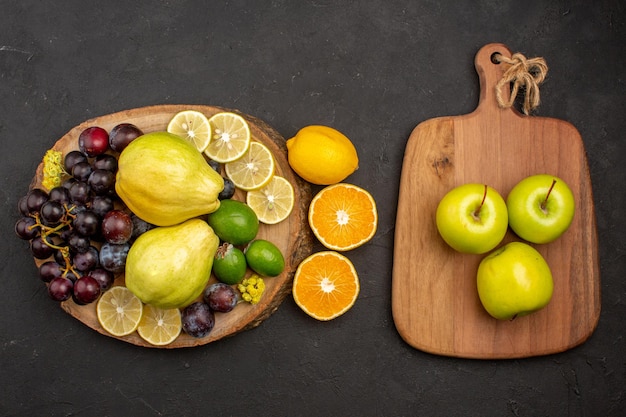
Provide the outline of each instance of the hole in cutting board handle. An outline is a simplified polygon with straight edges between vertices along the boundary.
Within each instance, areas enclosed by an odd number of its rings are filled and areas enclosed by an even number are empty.
[[[495,52],[491,54],[490,58],[491,62],[497,65],[498,65],[502,62],[499,59],[499,58],[502,54],[499,52]]]

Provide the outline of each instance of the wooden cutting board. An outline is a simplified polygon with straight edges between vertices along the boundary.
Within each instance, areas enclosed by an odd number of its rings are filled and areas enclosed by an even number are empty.
[[[434,118],[419,124],[410,135],[406,146],[401,176],[395,233],[392,296],[393,319],[400,335],[411,346],[429,353],[458,357],[490,359],[526,357],[560,352],[583,343],[594,331],[600,316],[600,283],[596,226],[590,176],[581,135],[570,123],[552,118],[525,116],[513,108],[503,109],[498,106],[494,89],[508,65],[491,62],[494,52],[511,58],[511,51],[503,44],[489,44],[480,49],[475,58],[475,65],[480,81],[480,99],[476,110],[466,115]],[[435,223],[435,213],[438,202],[453,187],[470,182],[486,183],[500,191],[504,198],[519,180],[539,172],[559,176],[571,186],[577,204],[575,216],[569,230],[558,240],[546,245],[533,245],[544,255],[552,270],[555,288],[551,303],[539,312],[510,321],[492,319],[482,308],[476,290],[476,271],[482,256],[461,254],[448,247],[438,234]],[[503,243],[519,239],[509,230]]]
[[[229,313],[216,313],[214,329],[204,338],[194,338],[183,333],[173,342],[162,348],[177,348],[203,345],[257,326],[272,314],[291,291],[291,286],[296,267],[311,252],[313,236],[308,225],[307,212],[311,197],[310,186],[293,172],[288,164],[285,140],[278,132],[261,120],[235,110],[212,106],[192,105],[158,105],[129,110],[98,117],[88,120],[73,128],[55,143],[53,149],[67,153],[78,148],[78,137],[85,128],[92,126],[99,126],[109,131],[116,125],[123,122],[135,124],[145,133],[166,130],[168,123],[177,112],[184,110],[194,110],[202,112],[208,117],[218,112],[227,111],[238,113],[246,119],[250,128],[252,139],[263,143],[269,148],[275,158],[275,174],[285,177],[294,186],[295,200],[293,211],[287,219],[275,225],[261,224],[257,235],[258,239],[266,239],[277,245],[285,257],[285,269],[279,276],[265,279],[266,287],[263,297],[258,304],[241,303]],[[101,327],[96,316],[96,303],[83,306],[77,305],[71,299],[61,303],[61,307],[68,313],[89,327],[104,335],[114,337]],[[127,336],[115,338],[137,345],[147,347],[156,347],[142,340],[136,332]],[[42,172],[43,164],[39,164],[31,186],[41,188]],[[234,198],[245,202],[245,192],[238,189]],[[116,276],[115,285],[124,285],[124,274]],[[38,266],[45,261],[35,260]],[[216,278],[212,277],[210,283],[216,282]]]

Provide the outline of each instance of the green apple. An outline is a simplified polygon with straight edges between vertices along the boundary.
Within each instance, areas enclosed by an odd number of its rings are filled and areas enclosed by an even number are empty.
[[[508,223],[508,215],[505,201],[497,191],[488,185],[473,183],[456,186],[444,196],[438,205],[436,212],[436,223],[439,233],[445,242],[454,249],[462,253],[479,254],[485,253],[495,248],[502,240],[507,231]]]
[[[520,242],[511,242],[489,254],[480,262],[477,273],[477,287],[480,300],[486,311],[495,319],[508,320],[534,312],[544,307],[550,302],[553,292],[553,280],[551,271],[546,261],[538,251],[528,244]]]
[[[544,174],[539,174],[528,177],[520,181],[510,192],[507,197],[507,204],[510,228],[521,238],[532,243],[543,244],[553,241],[563,234],[569,227],[573,219],[575,210],[575,203],[573,194],[566,182],[555,176]]]

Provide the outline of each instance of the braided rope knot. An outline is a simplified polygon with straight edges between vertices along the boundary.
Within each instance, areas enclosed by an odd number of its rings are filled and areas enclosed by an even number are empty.
[[[544,59],[539,57],[528,59],[523,55],[519,53],[514,53],[510,59],[500,54],[494,57],[496,61],[505,63],[510,65],[503,75],[502,79],[496,84],[496,96],[498,103],[501,108],[510,108],[514,103],[520,88],[524,88],[525,94],[523,108],[523,112],[527,115],[539,105],[540,101],[539,85],[545,80],[548,71],[548,67]],[[502,96],[502,87],[512,83],[510,98],[506,102]]]

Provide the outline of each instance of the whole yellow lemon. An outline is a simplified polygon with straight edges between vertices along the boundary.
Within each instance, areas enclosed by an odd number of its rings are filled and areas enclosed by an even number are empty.
[[[342,181],[358,168],[358,157],[356,149],[350,140],[342,133],[330,127],[318,125],[310,125],[299,130],[295,136],[286,142],[288,153],[288,162],[292,169],[305,180],[313,184],[324,185],[336,184]]]

